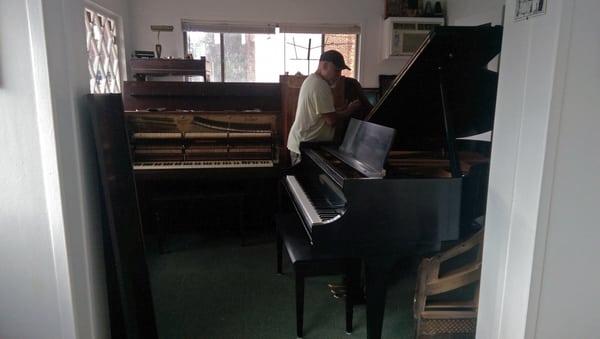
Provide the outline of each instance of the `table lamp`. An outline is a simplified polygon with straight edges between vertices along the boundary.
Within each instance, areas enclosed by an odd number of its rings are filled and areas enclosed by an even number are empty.
[[[162,45],[160,45],[160,32],[169,32],[173,31],[174,27],[170,25],[151,25],[151,29],[153,32],[157,32],[157,44],[155,45],[155,49],[157,58],[161,58],[162,49]]]

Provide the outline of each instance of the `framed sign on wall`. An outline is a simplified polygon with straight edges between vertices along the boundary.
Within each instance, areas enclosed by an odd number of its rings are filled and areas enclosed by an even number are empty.
[[[545,14],[546,10],[547,0],[516,0],[515,21],[518,21],[527,19],[530,17]]]

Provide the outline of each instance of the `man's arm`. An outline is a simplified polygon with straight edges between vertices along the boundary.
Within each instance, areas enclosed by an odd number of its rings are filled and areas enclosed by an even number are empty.
[[[360,109],[358,109],[355,115],[355,117],[361,120],[364,120],[365,118],[370,112],[373,108],[373,106],[369,101],[363,90],[363,89],[359,82],[355,80],[356,88],[358,92],[358,99],[361,104]]]
[[[325,121],[328,126],[334,126],[340,120],[344,120],[350,116],[362,106],[359,100],[355,100],[348,105],[345,109],[338,111],[320,114]]]

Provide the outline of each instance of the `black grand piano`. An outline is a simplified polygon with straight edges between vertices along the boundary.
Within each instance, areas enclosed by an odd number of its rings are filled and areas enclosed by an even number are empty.
[[[473,218],[484,213],[490,145],[486,142],[463,140],[467,137],[492,131],[498,74],[487,69],[487,64],[500,52],[502,27],[486,25],[474,27],[437,27],[426,39],[364,121],[352,120],[341,145],[314,143],[301,144],[302,161],[282,178],[313,251],[363,259],[365,263],[368,339],[380,338],[385,300],[385,276],[399,258],[419,256],[439,249],[445,241],[458,240],[466,232]]]

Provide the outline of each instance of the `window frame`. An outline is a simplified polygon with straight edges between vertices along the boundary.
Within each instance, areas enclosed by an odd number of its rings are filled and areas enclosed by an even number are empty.
[[[118,62],[118,69],[120,74],[119,85],[119,92],[113,92],[117,94],[122,93],[123,82],[127,79],[127,60],[126,56],[127,52],[125,48],[125,42],[124,25],[122,17],[118,14],[90,0],[84,0],[84,10],[83,14],[85,20],[86,11],[89,10],[106,17],[112,20],[116,25],[115,37],[118,54],[117,58]],[[86,48],[86,57],[89,62],[89,55]],[[95,94],[102,94],[100,93],[96,93],[90,90],[90,93]],[[104,92],[107,93],[114,93],[112,92]],[[89,74],[91,81],[91,74]],[[85,43],[87,44],[87,39]],[[86,34],[87,36],[87,29]]]
[[[224,82],[225,76],[224,50],[224,32],[219,32],[220,40],[220,48],[221,60],[220,64],[221,76],[221,80],[217,82]],[[183,35],[183,43],[184,55],[187,55],[189,53],[188,46],[188,39],[187,34],[189,31],[184,30],[182,31]],[[211,76],[211,81],[212,79],[212,74]]]
[[[361,67],[360,63],[361,63],[360,57],[361,37],[361,33],[357,33],[355,34],[356,38],[356,43],[354,56],[355,64],[354,68],[355,74],[354,78],[360,81],[360,77],[361,73],[360,74]],[[327,34],[334,34],[336,33],[322,33],[322,45],[324,48],[325,42],[324,43],[325,36]],[[341,34],[345,34],[349,35],[352,33],[339,33]]]
[[[360,74],[361,64],[360,53],[361,33],[354,33],[356,37],[355,55],[354,57],[356,61],[355,70],[355,79],[360,80]],[[229,32],[217,32],[220,36],[221,42],[220,46],[221,60],[220,64],[221,72],[221,79],[217,82],[225,83],[225,61],[224,54],[225,45],[224,34]],[[184,55],[189,54],[188,45],[188,30],[182,30]],[[346,34],[351,35],[352,33],[321,33],[316,33],[321,35],[321,53],[323,52],[325,35],[328,34]],[[252,32],[246,33],[239,33],[242,34],[257,34]],[[299,33],[302,34],[312,34],[310,33]],[[286,33],[280,32],[281,35]],[[244,82],[247,83],[254,83],[252,82]]]

